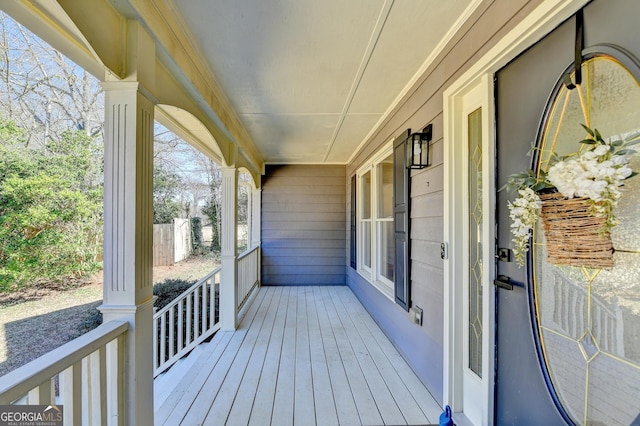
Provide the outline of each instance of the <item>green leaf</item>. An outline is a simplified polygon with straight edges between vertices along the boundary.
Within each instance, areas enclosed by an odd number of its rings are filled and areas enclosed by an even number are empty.
[[[603,141],[603,139],[601,135],[597,129],[594,129],[595,136],[596,140],[601,141]]]
[[[544,183],[546,182],[539,182],[531,188],[535,192],[539,191],[546,188],[548,186]]]
[[[584,144],[595,145],[596,143],[596,141],[592,139],[585,139],[581,141],[578,143]]]
[[[590,129],[590,128],[585,125],[581,123],[580,125],[593,137],[595,136],[594,131]]]

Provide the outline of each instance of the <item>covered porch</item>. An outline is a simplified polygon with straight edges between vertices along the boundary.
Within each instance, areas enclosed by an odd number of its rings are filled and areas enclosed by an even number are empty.
[[[302,425],[361,424],[424,424],[437,423],[441,408],[363,307],[348,287],[292,286],[284,287],[272,286],[259,289],[236,331],[219,331],[210,342],[201,345],[185,360],[154,380],[154,420],[155,425],[200,424],[298,424]]]
[[[530,422],[537,416],[561,420],[540,368],[528,296],[522,287],[496,293],[497,262],[511,263],[510,256],[498,258],[496,205],[497,180],[495,74],[587,4],[585,0],[342,1],[199,2],[168,0],[20,0],[2,6],[7,11],[101,80],[105,94],[105,164],[104,325],[0,380],[0,405],[26,398],[29,404],[64,404],[65,424],[302,424],[434,424],[446,404],[473,424]],[[153,123],[157,120],[222,166],[221,265],[170,310],[153,314],[151,232],[153,173]],[[240,170],[252,175],[250,256],[237,252],[237,201]],[[516,392],[498,388],[496,323],[513,334],[501,344],[511,356],[501,356],[503,388],[508,378]],[[477,111],[478,158],[470,162],[469,117]],[[502,249],[509,254],[508,227],[501,227]],[[528,132],[513,132],[528,145],[535,132],[532,125]],[[165,372],[165,365],[192,349],[192,354]],[[471,247],[476,248],[478,271],[469,268]],[[516,99],[503,107],[515,111],[528,102]],[[476,209],[471,209],[470,188],[478,188]],[[469,373],[471,356],[483,367]],[[572,36],[563,51],[573,54]],[[515,153],[499,162],[511,165]],[[496,317],[499,296],[503,318]],[[478,232],[469,231],[472,217]],[[483,240],[471,243],[474,233]]]

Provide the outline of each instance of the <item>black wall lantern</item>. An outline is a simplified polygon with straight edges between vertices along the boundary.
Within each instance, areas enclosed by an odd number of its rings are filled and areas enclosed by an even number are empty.
[[[407,158],[407,168],[412,169],[422,169],[430,165],[429,162],[429,144],[432,139],[432,124],[428,124],[423,130],[422,132],[411,133],[411,129],[407,129],[407,138],[405,142],[406,146],[405,146]]]

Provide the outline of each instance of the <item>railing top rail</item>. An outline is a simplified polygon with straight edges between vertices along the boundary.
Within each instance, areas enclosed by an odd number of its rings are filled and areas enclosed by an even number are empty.
[[[209,273],[199,280],[177,297],[170,303],[161,309],[153,315],[153,318],[156,319],[179,303],[186,295],[192,292],[210,278],[221,271],[221,265],[214,269]]]
[[[104,324],[57,348],[0,378],[0,404],[9,404],[27,393],[47,380],[53,377],[129,330],[129,322],[115,320]]]
[[[238,256],[238,261],[248,256],[258,249],[261,246],[255,246],[246,250]]]

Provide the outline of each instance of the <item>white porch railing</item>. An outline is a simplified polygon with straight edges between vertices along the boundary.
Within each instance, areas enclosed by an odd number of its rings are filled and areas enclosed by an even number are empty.
[[[259,246],[248,250],[241,254],[238,258],[238,275],[237,296],[236,300],[238,301],[237,311],[239,312],[242,308],[253,290],[257,285],[259,281]]]
[[[221,267],[217,267],[169,304],[153,315],[153,339],[154,378],[167,369],[196,346],[212,335],[220,328],[219,313],[219,291]]]
[[[219,306],[219,291],[221,267],[218,267],[191,287],[169,304],[156,313],[153,318],[154,342],[154,377],[165,371],[186,354],[220,329]],[[246,251],[238,257],[237,311],[241,310],[253,290],[257,286],[259,278],[259,246]]]
[[[123,425],[123,382],[125,350],[125,337],[130,325],[126,322],[110,321],[0,378],[0,405],[17,404],[42,405],[64,405],[64,425],[91,424]]]

